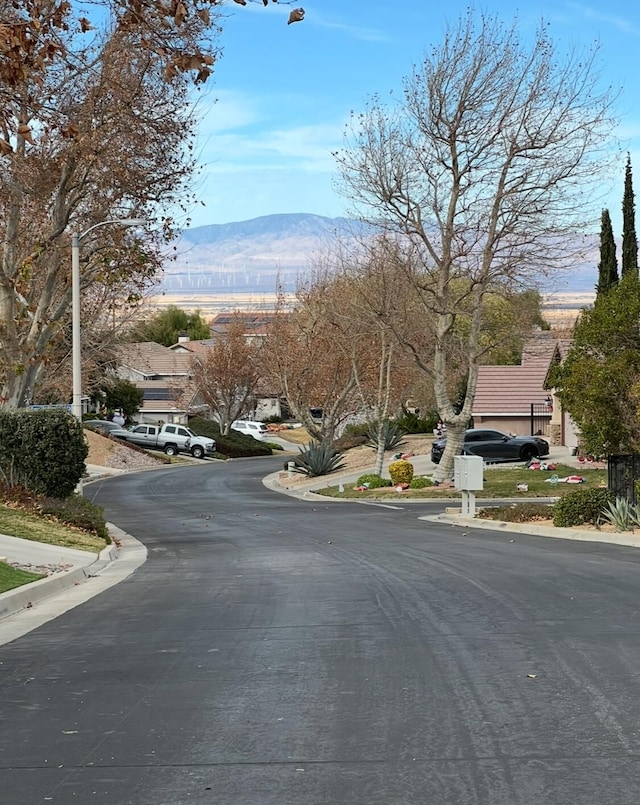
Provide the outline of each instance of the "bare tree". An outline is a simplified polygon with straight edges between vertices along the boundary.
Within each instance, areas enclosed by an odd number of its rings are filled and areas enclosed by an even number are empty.
[[[260,346],[246,339],[243,315],[237,314],[226,333],[219,335],[215,343],[195,356],[192,363],[193,378],[199,394],[203,401],[217,417],[223,434],[228,434],[232,423],[248,414],[254,406],[257,385],[262,375],[260,356]]]
[[[297,288],[295,307],[290,310],[280,294],[276,313],[269,328],[263,355],[263,366],[268,377],[280,387],[293,413],[307,429],[312,437],[319,441],[333,441],[342,424],[359,408],[356,381],[351,353],[351,329],[348,321],[336,314],[337,295],[331,293],[332,279],[325,269],[320,269]],[[318,423],[312,416],[311,408],[323,409],[322,421]]]
[[[589,204],[611,129],[611,92],[599,90],[595,59],[597,51],[560,56],[542,25],[531,47],[520,42],[516,23],[506,27],[496,18],[482,16],[477,22],[471,12],[454,27],[447,30],[442,44],[434,49],[406,81],[402,100],[388,108],[375,96],[347,131],[346,147],[336,154],[343,192],[350,197],[363,218],[395,234],[404,254],[404,272],[420,303],[423,321],[433,332],[433,350],[426,353],[416,344],[404,339],[418,367],[433,381],[438,409],[448,429],[447,447],[435,477],[442,480],[452,477],[454,455],[459,453],[472,409],[482,351],[481,336],[486,297],[529,285],[569,260],[586,223],[596,217]],[[452,362],[464,366],[465,395],[457,401],[448,386]],[[459,324],[461,310],[466,318],[464,329]]]
[[[412,323],[403,295],[406,285],[391,258],[396,251],[384,236],[369,242],[364,250],[357,248],[349,253],[340,248],[334,258],[337,262],[332,272],[334,277],[331,297],[337,301],[332,306],[332,315],[343,321],[350,328],[349,353],[361,409],[377,427],[377,446],[375,472],[381,475],[385,453],[385,445],[382,436],[386,420],[398,411],[412,386],[412,374],[404,350],[400,347],[396,333],[401,333],[408,339]]]

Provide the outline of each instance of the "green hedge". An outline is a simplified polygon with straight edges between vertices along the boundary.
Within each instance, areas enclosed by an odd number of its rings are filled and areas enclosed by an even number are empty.
[[[266,444],[260,442],[252,437],[232,430],[228,435],[221,435],[218,423],[199,417],[189,420],[189,427],[198,435],[214,439],[217,444],[217,452],[229,458],[240,457],[267,456],[272,454],[272,449]]]
[[[368,473],[360,476],[356,482],[356,486],[361,486],[365,485],[370,489],[374,489],[388,487],[391,485],[390,479],[383,478],[373,473]]]
[[[52,408],[38,410],[16,409],[0,410],[0,477],[9,486],[23,486],[34,492],[56,498],[65,498],[73,492],[85,472],[85,460],[89,452],[81,425],[76,418],[63,409]]]
[[[590,489],[578,489],[566,494],[553,506],[553,522],[556,527],[568,527],[585,524],[598,524],[604,511],[609,503],[615,501],[615,495],[606,488],[594,488]]]

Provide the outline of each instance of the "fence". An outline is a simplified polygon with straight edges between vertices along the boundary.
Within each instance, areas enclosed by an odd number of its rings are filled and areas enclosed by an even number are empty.
[[[530,435],[538,435],[549,436],[549,425],[552,413],[552,410],[549,404],[545,403],[530,403]]]
[[[608,456],[608,488],[618,497],[625,498],[631,503],[637,503],[636,482],[640,481],[640,454],[624,454],[622,455],[612,455]]]

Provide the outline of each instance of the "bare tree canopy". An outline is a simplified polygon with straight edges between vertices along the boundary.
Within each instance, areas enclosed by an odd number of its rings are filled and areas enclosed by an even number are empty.
[[[524,287],[568,262],[578,237],[596,217],[589,205],[610,143],[612,92],[599,89],[596,52],[559,54],[542,23],[531,45],[521,41],[516,23],[505,26],[498,18],[470,13],[446,31],[442,44],[434,48],[406,80],[402,98],[387,106],[374,96],[363,113],[354,117],[346,136],[345,148],[336,154],[342,188],[362,217],[395,235],[404,259],[406,279],[412,286],[435,338],[429,355],[413,348],[416,364],[433,380],[439,413],[448,426],[448,445],[436,477],[450,477],[472,409],[482,348],[483,313],[487,296]],[[467,392],[457,405],[446,387],[453,361],[463,364]],[[464,328],[457,326],[461,310],[467,319]]]

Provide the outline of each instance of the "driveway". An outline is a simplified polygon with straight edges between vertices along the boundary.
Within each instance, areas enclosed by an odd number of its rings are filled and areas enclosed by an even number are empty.
[[[149,559],[130,578],[15,642],[0,647],[2,726],[0,730],[0,782],[5,800],[13,805],[41,802],[122,805],[419,805],[583,805],[636,805],[640,800],[639,676],[640,634],[637,625],[640,554],[635,549],[458,528],[417,519],[441,504],[417,504],[398,508],[300,501],[265,489],[262,476],[281,467],[280,458],[205,464],[117,477],[88,487],[85,493],[104,506],[109,519],[147,545]]]

